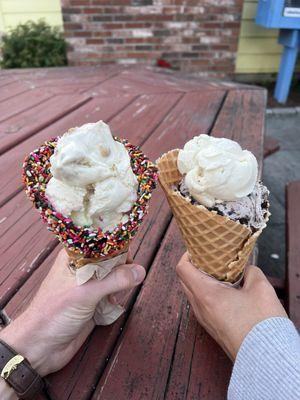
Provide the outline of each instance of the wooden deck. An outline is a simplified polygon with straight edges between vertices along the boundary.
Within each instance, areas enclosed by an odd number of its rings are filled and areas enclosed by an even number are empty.
[[[13,318],[25,308],[49,269],[60,247],[57,240],[49,233],[23,192],[21,180],[21,166],[25,155],[49,138],[64,133],[68,128],[101,119],[109,123],[113,133],[141,146],[150,159],[155,160],[165,151],[182,146],[190,138],[201,133],[232,138],[254,153],[262,168],[264,120],[266,94],[264,90],[243,85],[188,79],[179,74],[160,72],[146,68],[102,67],[31,70],[3,72],[0,78],[0,147],[1,159],[0,213],[1,233],[0,306]],[[97,327],[75,357],[63,370],[48,377],[47,394],[39,398],[57,400],[72,400],[101,399],[110,400],[161,399],[176,400],[186,399],[225,400],[232,365],[224,353],[197,323],[177,281],[174,268],[184,250],[178,229],[161,190],[157,189],[152,200],[149,214],[132,244],[135,261],[145,266],[148,272],[145,283],[120,299],[128,311],[113,325],[108,327]],[[276,281],[280,293],[284,292],[284,283]]]

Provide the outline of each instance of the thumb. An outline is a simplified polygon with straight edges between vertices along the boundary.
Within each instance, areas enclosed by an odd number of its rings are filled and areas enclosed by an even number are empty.
[[[141,265],[133,264],[126,264],[113,269],[104,279],[100,280],[91,280],[84,285],[83,285],[88,293],[89,299],[97,304],[100,300],[102,298],[110,294],[116,293],[121,291],[130,289],[136,286],[141,283],[144,279],[146,274],[145,269]]]

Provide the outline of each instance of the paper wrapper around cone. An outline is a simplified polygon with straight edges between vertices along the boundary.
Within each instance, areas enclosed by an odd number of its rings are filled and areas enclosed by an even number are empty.
[[[256,241],[262,231],[260,230],[254,233],[248,228],[237,222],[231,220],[227,217],[218,215],[215,211],[210,211],[201,205],[195,205],[191,204],[190,199],[183,196],[178,191],[174,190],[182,178],[177,166],[177,159],[179,150],[173,150],[163,155],[157,162],[159,172],[159,180],[178,224],[193,265],[208,274],[222,281],[234,283],[242,276],[246,264],[251,253],[255,246]]]
[[[128,243],[123,249],[111,256],[95,258],[85,258],[76,252],[65,247],[65,250],[69,258],[69,266],[71,270],[76,276],[76,281],[78,285],[81,285],[93,278],[100,280],[104,279],[114,268],[126,262],[129,245]],[[124,308],[117,304],[110,303],[107,296],[100,300],[96,308],[94,316],[94,320],[97,325],[109,325],[116,321],[124,312]]]

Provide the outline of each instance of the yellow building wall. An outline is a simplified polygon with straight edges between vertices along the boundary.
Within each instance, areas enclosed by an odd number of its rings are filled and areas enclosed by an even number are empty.
[[[271,73],[278,72],[282,50],[282,46],[277,43],[278,30],[274,29],[265,29],[255,24],[255,19],[257,3],[257,0],[245,0],[244,2],[242,20],[237,56],[236,65],[236,73]]]
[[[9,28],[13,27],[20,23],[30,20],[36,21],[40,19],[44,19],[48,23],[53,26],[57,26],[62,27],[63,25],[60,0],[0,0],[0,32],[5,32],[9,30]]]

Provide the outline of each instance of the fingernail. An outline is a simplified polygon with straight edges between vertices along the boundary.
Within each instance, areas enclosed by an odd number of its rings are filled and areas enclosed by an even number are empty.
[[[142,268],[137,266],[132,268],[131,269],[135,282],[138,283],[142,282],[144,278],[145,274]]]

